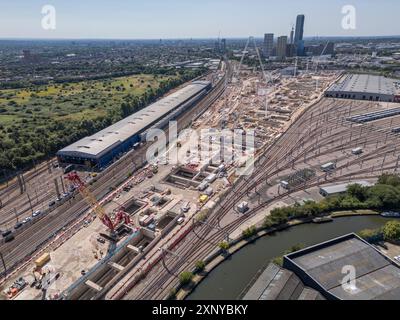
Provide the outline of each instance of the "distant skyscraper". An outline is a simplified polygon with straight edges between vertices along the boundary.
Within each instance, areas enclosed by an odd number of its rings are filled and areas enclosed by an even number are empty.
[[[297,55],[304,55],[304,45],[303,38],[304,28],[305,16],[303,15],[298,15],[296,21],[296,28],[295,32],[294,43],[297,49]]]
[[[225,53],[226,51],[226,39],[222,39],[221,42],[221,47],[222,53]]]
[[[298,41],[303,40],[304,27],[305,17],[304,15],[298,15],[296,21],[296,27],[295,36],[294,40],[296,45]]]
[[[264,35],[264,54],[267,58],[268,57],[272,56],[273,48],[274,35],[273,33],[269,33]]]
[[[290,41],[288,45],[288,56],[291,57],[293,56],[295,51],[294,40],[294,27],[292,27],[290,34]]]
[[[287,47],[287,43],[288,37],[286,36],[279,36],[277,42],[277,57],[282,60],[286,58]]]
[[[294,43],[294,27],[292,27],[290,34],[290,44],[293,45]]]

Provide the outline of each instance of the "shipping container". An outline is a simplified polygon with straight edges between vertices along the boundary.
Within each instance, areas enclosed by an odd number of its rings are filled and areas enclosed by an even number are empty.
[[[332,162],[328,162],[330,163],[327,163],[321,166],[321,170],[325,172],[332,170],[336,168],[336,164]]]
[[[249,209],[248,203],[247,202],[244,202],[240,203],[237,207],[237,208],[240,213],[244,213],[248,211]]]
[[[209,187],[209,183],[207,181],[203,181],[198,187],[199,192],[200,191],[203,191]]]
[[[215,174],[211,174],[205,179],[208,183],[212,183],[217,179],[217,175]]]
[[[289,183],[286,181],[281,181],[280,184],[281,187],[285,189],[289,189]]]
[[[145,222],[149,216],[150,215],[145,215],[139,219],[139,224],[143,226]]]
[[[359,155],[363,153],[363,149],[360,147],[353,149],[352,152],[353,155]]]
[[[208,187],[204,192],[204,194],[210,197],[211,195],[212,197],[213,192],[214,192],[212,188],[210,187]]]
[[[50,253],[45,252],[47,253],[45,253],[36,260],[35,263],[36,267],[40,268],[47,264],[51,259],[50,254]]]

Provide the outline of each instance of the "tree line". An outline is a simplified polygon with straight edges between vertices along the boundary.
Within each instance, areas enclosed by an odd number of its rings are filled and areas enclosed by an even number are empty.
[[[394,210],[400,208],[400,176],[393,174],[384,174],[380,176],[376,185],[369,187],[364,187],[358,184],[349,185],[345,193],[328,197],[318,202],[312,201],[307,201],[303,204],[297,203],[291,206],[276,208],[271,211],[264,221],[264,227],[270,227],[285,224],[291,220],[299,218],[316,217],[335,211],[350,210],[372,209],[379,210]]]
[[[54,119],[49,119],[45,125],[36,126],[33,130],[22,130],[17,126],[11,126],[6,129],[0,125],[0,166],[5,172],[9,174],[16,171],[28,169],[45,159],[54,156],[57,151],[72,143],[86,136],[91,135],[132,114],[152,103],[172,89],[204,73],[203,69],[195,70],[182,70],[176,73],[178,77],[165,80],[161,80],[157,89],[148,87],[142,95],[138,96],[127,95],[122,103],[107,111],[106,115],[99,116],[93,119],[84,119],[73,121],[57,121]],[[32,121],[40,120],[33,115]],[[164,70],[162,74],[168,74]]]

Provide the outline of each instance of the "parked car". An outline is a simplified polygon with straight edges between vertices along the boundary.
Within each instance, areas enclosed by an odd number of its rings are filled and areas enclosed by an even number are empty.
[[[5,237],[4,238],[4,242],[7,243],[12,241],[13,239],[14,241],[14,236],[11,232],[11,234],[9,234]]]
[[[31,221],[32,219],[32,217],[26,217],[26,218],[22,220],[22,224],[25,224]]]
[[[43,213],[39,210],[38,210],[36,211],[31,215],[34,217],[34,218],[42,214]]]
[[[11,234],[13,232],[10,230],[6,230],[8,231],[4,231],[3,230],[2,235],[4,238]]]
[[[22,227],[23,224],[20,222],[16,223],[16,225],[14,227],[15,231],[16,230]]]
[[[56,203],[55,201],[51,201],[49,204],[49,207],[53,207]]]

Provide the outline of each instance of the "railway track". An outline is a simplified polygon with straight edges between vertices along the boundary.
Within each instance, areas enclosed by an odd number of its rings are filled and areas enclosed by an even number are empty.
[[[0,246],[0,251],[3,255],[4,260],[6,264],[8,274],[26,262],[31,260],[32,256],[42,248],[59,233],[82,217],[90,209],[80,195],[76,195],[75,198],[68,201],[52,212],[38,220],[27,229],[17,235],[13,241],[9,243],[5,243]],[[112,189],[126,181],[129,174],[137,169],[133,164],[137,161],[141,162],[146,152],[146,146],[143,147],[137,151],[129,152],[118,161],[109,166],[103,173],[99,174],[95,181],[89,188],[94,195],[99,199],[103,198],[112,191]],[[224,89],[224,78],[222,78],[212,91],[197,104],[196,108],[206,108],[216,100],[222,93]],[[177,119],[179,121],[190,118],[187,114],[194,110],[192,109]],[[0,275],[4,276],[5,271],[2,264],[0,267]]]
[[[159,263],[151,272],[150,279],[144,282],[140,288],[135,287],[126,295],[126,299],[150,299],[165,298],[166,294],[165,289],[177,283],[176,275],[187,268],[193,266],[196,260],[203,258],[214,249],[219,241],[224,238],[226,233],[230,233],[271,203],[303,189],[304,185],[287,193],[262,203],[253,208],[250,213],[237,219],[216,231],[207,226],[202,226],[179,246],[175,249],[176,256],[168,257],[168,272]],[[265,151],[264,162],[260,161],[258,170],[254,173],[252,178],[240,181],[234,186],[230,196],[226,197],[217,207],[209,218],[207,223],[218,225],[221,220],[232,210],[234,205],[249,193],[253,189],[284,170],[290,169],[292,163],[300,164],[304,153],[316,150],[321,147],[312,143],[317,133],[327,129],[316,126],[304,137],[297,139],[295,131],[304,127],[312,118],[305,119],[302,126],[294,123],[284,136],[290,138],[284,144],[278,141],[274,145],[275,147]],[[325,141],[321,139],[318,143],[344,143],[347,149],[352,141],[355,145],[362,141],[373,141],[368,144],[373,145],[376,141],[382,143],[382,135],[386,137],[384,130],[373,128],[366,130],[368,134],[360,138],[352,139],[351,132],[361,130],[357,127],[350,126],[350,133],[347,125],[337,137],[326,137]],[[397,161],[392,161],[385,166],[370,167],[353,171],[327,180],[326,182],[346,181],[353,178],[367,178],[376,177],[384,171],[391,171],[397,168]],[[338,167],[336,172],[355,165],[364,163],[370,160],[378,159],[397,149],[399,142],[396,136],[392,135],[388,145],[384,145],[373,152],[364,154],[358,158]],[[287,161],[282,165],[274,166],[285,160],[285,154],[300,150],[298,141],[302,139],[311,145],[308,149],[296,155],[294,160]],[[320,175],[309,181],[307,188],[320,185],[319,180],[327,177]],[[324,151],[325,155],[343,148],[344,147],[340,145]],[[310,108],[300,119],[311,113],[314,108]],[[321,155],[310,157],[306,161],[311,161]],[[325,117],[330,111],[326,111],[325,115],[321,112],[320,116]],[[325,121],[333,121],[326,117]],[[337,126],[337,122],[330,125]],[[377,132],[382,134],[377,137]],[[343,161],[345,157],[339,161]],[[271,167],[275,169],[271,171]]]

